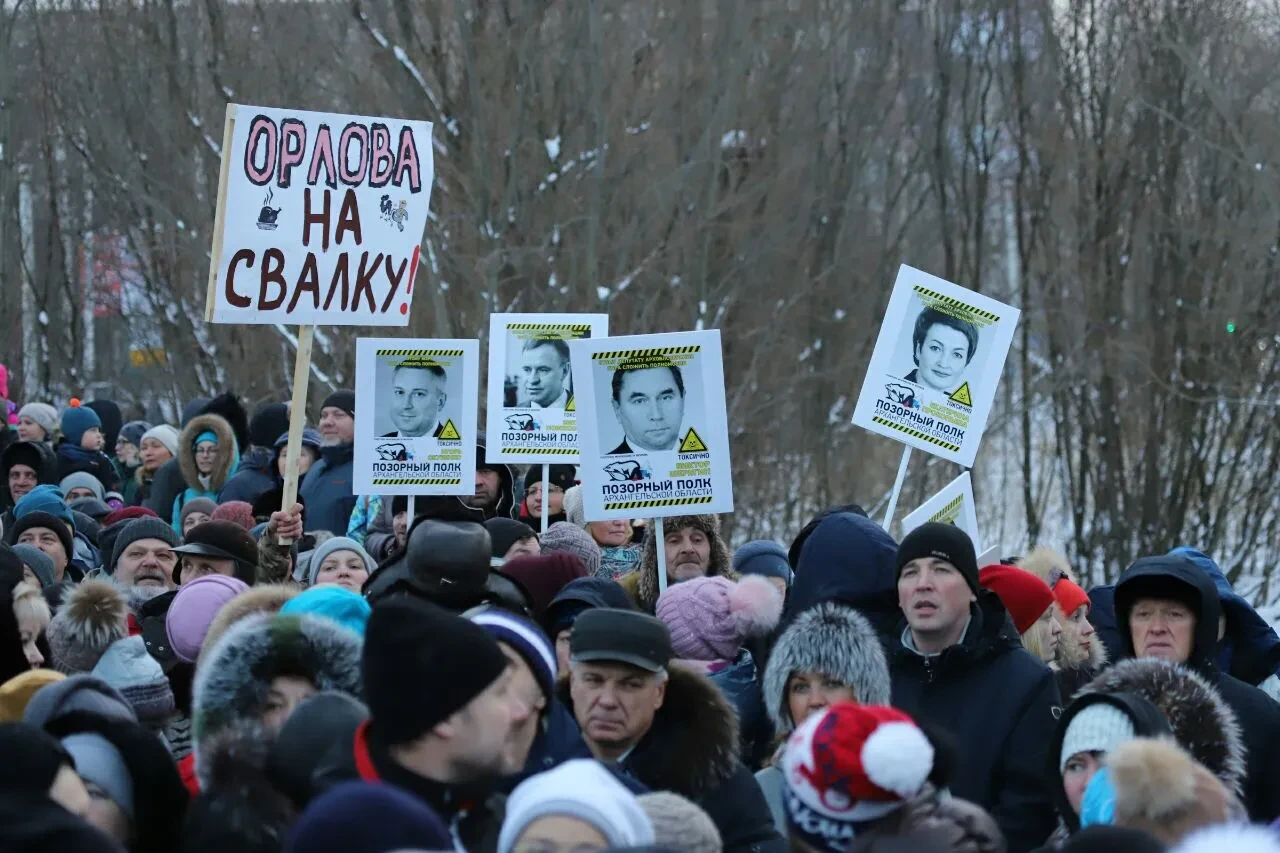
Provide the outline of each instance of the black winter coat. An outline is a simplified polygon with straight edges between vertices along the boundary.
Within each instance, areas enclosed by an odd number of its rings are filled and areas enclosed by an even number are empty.
[[[265,493],[276,487],[277,481],[275,476],[274,453],[269,448],[254,447],[241,456],[236,472],[227,480],[218,496],[218,504],[233,501],[242,501],[253,504]],[[346,530],[342,529],[337,535],[345,535]]]
[[[1004,832],[1010,853],[1024,853],[1042,844],[1057,823],[1051,788],[1044,772],[1061,704],[1052,671],[1021,647],[1020,639],[998,597],[984,590],[971,608],[971,621],[962,642],[929,659],[903,646],[901,635],[894,644],[890,661],[893,706],[949,733],[959,750],[950,789],[955,796],[984,807]]]

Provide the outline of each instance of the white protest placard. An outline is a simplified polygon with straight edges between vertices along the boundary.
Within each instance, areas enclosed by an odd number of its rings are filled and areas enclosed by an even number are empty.
[[[428,122],[237,105],[229,105],[215,231],[205,319],[218,323],[407,326],[433,179],[432,125]]]
[[[897,277],[853,417],[856,425],[967,467],[972,467],[986,424],[1020,312],[1012,307],[903,264]]]
[[[903,535],[928,522],[950,523],[960,528],[969,536],[974,546],[975,554],[982,553],[970,473],[966,471],[913,511],[905,516],[902,522]]]
[[[999,553],[1001,549],[998,544],[992,546],[986,551],[981,553],[978,558],[978,565],[980,569],[986,566],[1000,563],[1001,559]]]
[[[472,339],[359,338],[356,343],[357,404],[356,408],[353,486],[356,494],[465,495],[474,494],[478,404],[479,340]]]
[[[579,415],[579,433],[582,452],[579,472],[587,520],[732,512],[733,506],[732,484],[720,335],[718,330],[573,340],[570,347]]]
[[[579,461],[578,409],[568,341],[605,338],[609,332],[607,314],[552,314],[506,313],[490,315],[487,408],[487,459],[500,462],[558,462],[572,464]]]

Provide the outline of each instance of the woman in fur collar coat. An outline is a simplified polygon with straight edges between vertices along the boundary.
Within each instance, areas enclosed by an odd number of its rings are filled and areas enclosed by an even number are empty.
[[[1073,573],[1064,555],[1050,548],[1036,548],[1017,562],[1020,567],[1038,576],[1048,584],[1054,593],[1056,617],[1062,631],[1055,658],[1050,668],[1054,669],[1060,696],[1067,703],[1075,693],[1103,670],[1108,663],[1106,650],[1089,619],[1091,607],[1090,600]]]
[[[170,519],[175,531],[181,533],[181,518],[183,506],[189,501],[202,497],[217,502],[218,494],[231,476],[236,472],[239,462],[239,451],[234,432],[230,424],[221,415],[203,414],[193,418],[181,431],[178,446],[178,460],[186,488],[174,499]]]

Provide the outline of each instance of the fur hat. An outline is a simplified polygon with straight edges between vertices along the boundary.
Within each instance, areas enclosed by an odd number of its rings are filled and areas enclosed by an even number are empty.
[[[289,674],[310,680],[318,690],[338,690],[359,698],[361,694],[361,638],[330,621],[309,616],[261,614],[244,618],[227,630],[198,665],[193,687],[192,726],[196,770],[203,784],[208,783],[207,749],[211,739],[223,731],[238,725],[254,726],[264,713],[272,677]]]
[[[586,570],[586,576],[594,576],[598,575],[601,559],[601,552],[599,546],[585,530],[566,521],[551,523],[545,533],[540,536],[541,554],[561,552],[576,555]]]
[[[735,660],[745,640],[751,636],[768,634],[777,624],[783,607],[783,596],[774,585],[762,577],[748,576],[735,583],[723,577],[703,577],[670,586],[657,602],[655,613],[670,628],[673,651],[676,657],[696,661]]]
[[[881,642],[870,622],[855,609],[833,602],[826,602],[801,613],[780,636],[770,656],[762,682],[762,692],[766,710],[778,734],[787,734],[795,728],[787,705],[786,686],[792,674],[798,672],[819,672],[848,685],[859,703],[877,705],[889,705],[891,696],[888,666]]]
[[[71,590],[47,628],[46,635],[53,656],[52,666],[59,671],[68,674],[92,671],[102,656],[112,644],[128,635],[128,608],[125,595],[119,587],[107,580],[85,580]]]
[[[638,796],[638,801],[653,824],[655,846],[667,848],[685,853],[721,853],[723,841],[718,829],[708,813],[692,801],[678,794],[668,791],[656,791]]]
[[[739,575],[732,569],[729,551],[720,534],[721,526],[719,516],[714,514],[677,516],[663,519],[665,533],[670,533],[691,527],[706,535],[710,544],[710,557],[706,576],[723,576],[737,582]],[[642,555],[638,569],[637,602],[638,609],[653,614],[659,594],[659,585],[655,536],[657,526],[652,518],[646,524],[646,534],[642,549]]]
[[[1175,844],[1192,831],[1229,820],[1234,797],[1216,777],[1175,744],[1166,740],[1136,739],[1118,747],[1108,754],[1107,769],[1114,794],[1114,825],[1143,830],[1166,844]]]
[[[1130,693],[1142,697],[1157,707],[1168,721],[1178,745],[1187,750],[1193,758],[1209,770],[1234,794],[1241,795],[1246,770],[1244,741],[1235,714],[1211,685],[1194,671],[1161,659],[1145,658],[1126,660],[1116,663],[1078,691],[1077,696],[1094,693]]]

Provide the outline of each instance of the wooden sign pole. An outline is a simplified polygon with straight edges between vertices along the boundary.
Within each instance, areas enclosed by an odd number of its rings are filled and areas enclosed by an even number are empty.
[[[288,463],[285,478],[281,511],[287,511],[296,503],[299,483],[298,467],[303,429],[306,423],[309,376],[315,326],[307,325],[299,328],[293,380],[287,450]],[[282,545],[291,545],[293,540],[281,536],[278,541]]]

